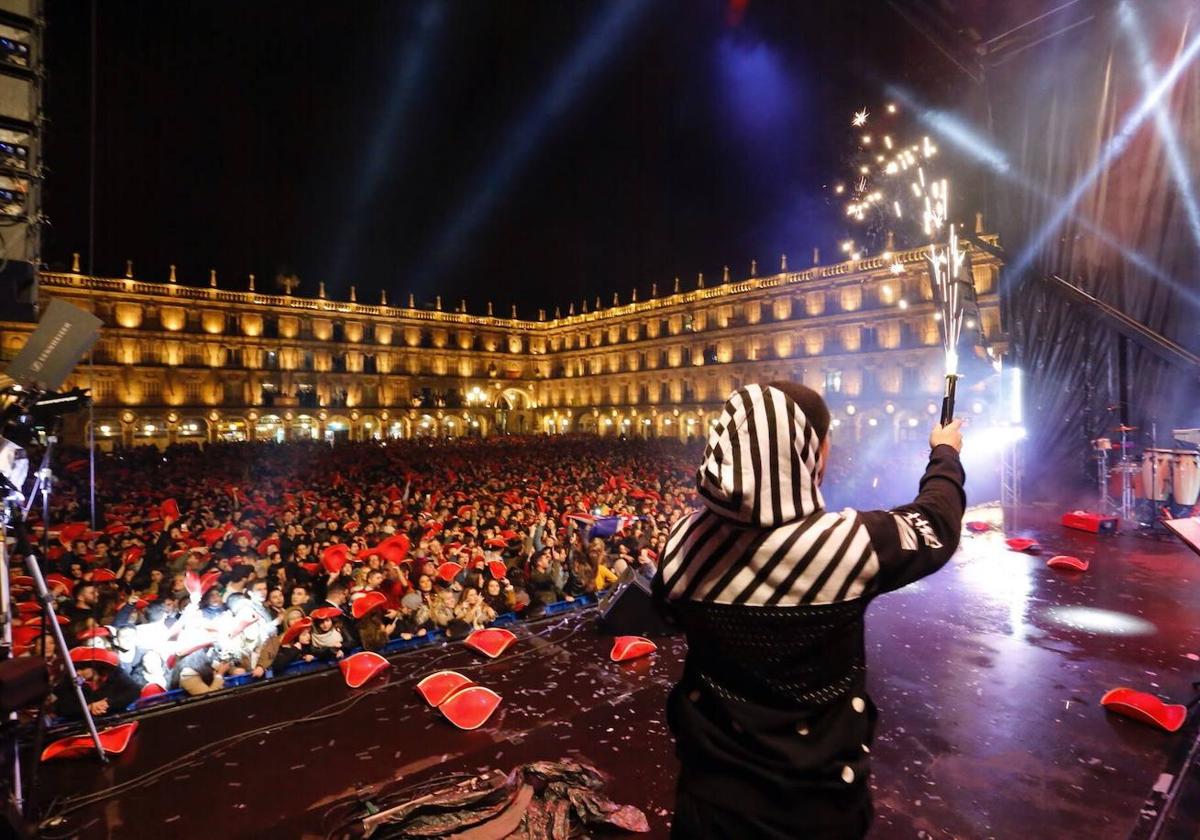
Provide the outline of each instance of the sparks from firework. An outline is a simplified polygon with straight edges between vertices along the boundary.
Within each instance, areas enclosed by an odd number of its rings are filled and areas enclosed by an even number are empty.
[[[935,316],[941,325],[946,376],[957,376],[960,334],[965,319],[962,290],[965,251],[960,247],[956,228],[949,220],[950,186],[946,177],[931,176],[938,147],[927,135],[911,145],[900,142],[886,129],[876,134],[860,133],[857,137],[859,149],[856,178],[852,181],[846,215],[860,223],[891,225],[908,220],[919,222],[922,238],[926,243],[937,308]],[[865,251],[851,239],[844,242],[841,249],[853,259],[859,259]],[[863,128],[868,123],[869,113],[865,107],[855,112],[852,121],[853,128]],[[895,275],[905,273],[905,266],[897,259],[893,259],[888,269]],[[893,102],[884,107],[885,115],[893,118],[899,111]],[[878,135],[887,154],[880,154],[874,140]],[[840,195],[847,190],[840,183],[834,193]]]

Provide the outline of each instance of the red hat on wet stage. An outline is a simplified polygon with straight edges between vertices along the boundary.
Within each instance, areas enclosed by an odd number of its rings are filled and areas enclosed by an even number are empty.
[[[464,643],[468,646],[483,653],[493,659],[499,657],[512,644],[516,641],[516,636],[506,629],[493,627],[475,630],[466,637]]]
[[[1107,710],[1162,729],[1168,732],[1176,732],[1181,728],[1187,717],[1187,708],[1182,705],[1166,703],[1154,695],[1125,687],[1118,687],[1110,690],[1103,695],[1100,702]]]
[[[1047,560],[1047,566],[1059,570],[1084,572],[1088,570],[1089,566],[1089,561],[1074,556],[1064,555],[1057,555]]]
[[[457,672],[450,670],[441,670],[425,677],[417,683],[416,689],[431,707],[438,707],[455,692],[466,686],[474,684],[472,680]]]
[[[43,750],[40,759],[44,762],[59,759],[73,759],[95,754],[95,745],[90,735],[85,734],[61,739],[50,744]],[[122,753],[127,747],[138,726],[137,720],[98,732],[99,739],[104,752],[111,755]]]
[[[455,726],[464,730],[474,730],[485,724],[501,702],[501,696],[484,686],[472,684],[458,689],[443,701],[437,708]]]
[[[352,688],[358,688],[374,677],[383,672],[389,667],[389,663],[384,657],[377,653],[369,651],[361,651],[339,661],[339,665],[347,685]]]
[[[612,661],[617,662],[629,660],[645,656],[656,651],[656,646],[654,642],[643,637],[635,636],[618,636],[615,640],[610,655]]]

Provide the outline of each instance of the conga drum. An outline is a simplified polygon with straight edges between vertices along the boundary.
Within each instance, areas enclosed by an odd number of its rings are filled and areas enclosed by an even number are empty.
[[[1174,470],[1172,480],[1174,500],[1176,504],[1188,506],[1195,505],[1200,498],[1200,452],[1185,450],[1174,450]]]
[[[1167,501],[1171,491],[1175,451],[1171,450],[1148,448],[1144,450],[1142,464],[1142,487],[1146,498],[1159,502]]]

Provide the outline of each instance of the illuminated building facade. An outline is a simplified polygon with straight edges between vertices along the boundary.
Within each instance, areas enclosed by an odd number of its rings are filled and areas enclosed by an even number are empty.
[[[909,250],[887,256],[789,271],[737,280],[704,283],[703,278],[667,294],[553,318],[505,318],[402,306],[346,301],[292,294],[263,294],[249,277],[240,292],[220,287],[214,274],[207,287],[162,281],[85,276],[77,271],[41,274],[41,296],[63,299],[95,313],[106,325],[91,360],[80,365],[70,384],[92,388],[96,440],[101,447],[227,440],[350,439],[571,431],[685,438],[704,434],[730,392],[745,383],[794,378],[826,394],[842,438],[874,430],[904,439],[926,431],[941,394],[941,342],[924,250]],[[999,260],[975,249],[972,259],[980,331],[998,353],[1004,350],[998,293]],[[8,359],[24,344],[32,325],[0,320],[0,348]],[[83,419],[67,435],[82,441]]]

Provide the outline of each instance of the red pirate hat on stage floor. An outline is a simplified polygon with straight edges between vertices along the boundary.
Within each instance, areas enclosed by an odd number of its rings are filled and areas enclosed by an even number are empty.
[[[1034,553],[1040,550],[1040,546],[1035,540],[1028,538],[1008,538],[1005,543],[1011,550],[1019,552],[1029,552]]]
[[[438,708],[449,721],[457,727],[464,730],[472,730],[484,725],[501,702],[501,697],[492,690],[480,685],[468,685],[451,694]]]
[[[617,662],[633,659],[647,655],[657,650],[654,642],[643,637],[635,636],[619,636],[615,639],[610,655],[611,660]]]
[[[1088,570],[1089,566],[1089,561],[1077,557],[1065,555],[1057,555],[1048,559],[1046,565],[1051,568],[1062,570],[1083,572]]]
[[[384,657],[377,653],[369,651],[360,651],[340,661],[339,665],[347,685],[352,688],[358,688],[389,667],[389,663]]]
[[[991,525],[985,521],[970,521],[965,523],[966,528],[973,533],[983,533],[991,530]]]
[[[500,628],[487,628],[476,630],[469,634],[465,640],[465,644],[493,659],[498,657],[516,640],[516,636],[510,631]]]
[[[61,739],[50,744],[42,751],[41,758],[43,762],[58,759],[70,759],[84,757],[94,753],[95,745],[90,735],[81,735]],[[138,726],[138,722],[134,721],[99,732],[99,740],[105,753],[111,755],[121,754],[127,747]]]
[[[1187,717],[1187,708],[1182,705],[1165,703],[1159,698],[1151,694],[1124,687],[1119,687],[1106,692],[1101,699],[1101,705],[1110,711],[1160,728],[1168,732],[1175,732],[1180,729]]]
[[[465,687],[473,684],[472,680],[454,671],[448,670],[436,672],[425,677],[417,683],[416,689],[431,707],[438,707],[447,699],[456,692]]]

